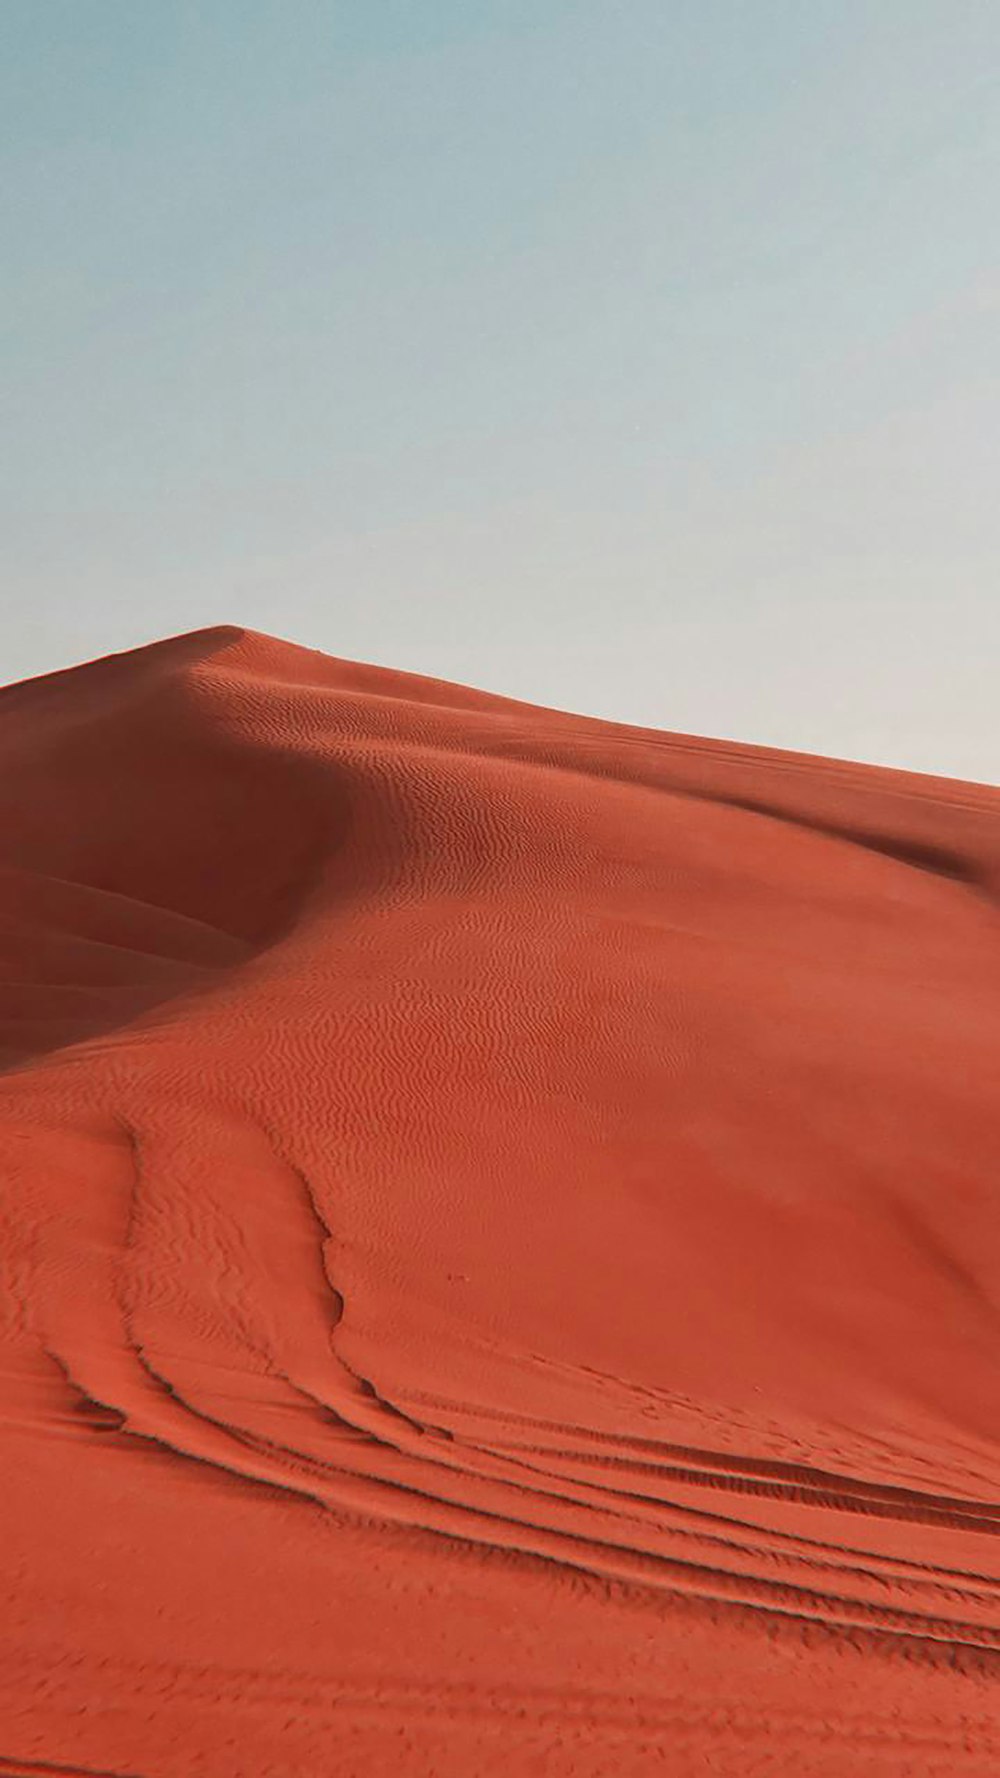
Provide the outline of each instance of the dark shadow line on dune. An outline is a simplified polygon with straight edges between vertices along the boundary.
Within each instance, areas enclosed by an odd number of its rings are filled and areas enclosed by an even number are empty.
[[[0,1754],[0,1774],[7,1775],[11,1778],[143,1778],[142,1774],[121,1768],[106,1768],[87,1765],[58,1763],[28,1759]]]
[[[797,815],[794,811],[775,807],[764,800],[702,791],[682,792],[700,800],[739,809],[843,842],[853,847],[887,857],[910,868],[971,889],[993,901],[995,897],[991,881],[977,872],[957,850],[914,839],[877,832],[859,825],[845,825],[833,821]]]
[[[487,761],[507,761],[543,772],[610,782],[681,799],[740,810],[887,857],[907,867],[965,887],[996,904],[998,897],[993,871],[978,869],[958,847],[939,845],[904,833],[894,834],[860,822],[842,822],[820,815],[809,815],[764,797],[671,781],[669,763],[658,771],[640,766],[632,773],[613,757],[603,765],[573,752],[574,738],[552,737],[554,756],[537,759],[527,745],[501,736],[495,746],[479,744],[466,749],[469,755]],[[784,770],[783,759],[759,761],[761,770]],[[835,762],[818,759],[811,764],[820,787],[824,782],[820,768]],[[721,761],[723,768],[736,763],[759,764],[753,760],[744,763],[739,754]],[[956,805],[970,819],[978,812],[974,806]],[[810,763],[796,764],[796,770],[808,777]],[[651,749],[665,737],[651,734],[648,743]],[[611,749],[622,745],[621,737],[609,739]],[[852,786],[861,796],[866,787],[861,783]],[[923,807],[924,800],[909,794],[910,800]],[[905,794],[894,788],[885,794],[899,796]],[[716,756],[709,746],[705,753],[711,761]],[[926,807],[936,807],[935,799],[927,798]]]
[[[617,1445],[620,1452],[611,1454],[580,1452],[537,1444],[516,1445],[512,1447],[545,1456],[547,1452],[585,1463],[603,1461],[624,1465],[635,1463],[633,1457],[620,1455],[622,1444],[651,1459],[647,1467],[654,1473],[671,1473],[672,1463],[695,1474],[718,1478],[719,1486],[761,1482],[784,1489],[799,1488],[829,1491],[841,1499],[849,1495],[879,1503],[982,1517],[992,1533],[1000,1533],[1000,1503],[931,1493],[898,1484],[866,1481],[862,1478],[807,1465],[734,1453],[715,1452],[711,1449],[628,1435],[627,1439],[595,1429],[568,1428],[598,1446]],[[509,1423],[513,1421],[535,1429],[557,1433],[568,1430],[556,1423],[504,1410],[474,1408],[479,1417]]]

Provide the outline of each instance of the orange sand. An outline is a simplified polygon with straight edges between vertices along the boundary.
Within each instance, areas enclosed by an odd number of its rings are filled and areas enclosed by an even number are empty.
[[[216,629],[9,689],[0,696],[2,1550],[0,1772],[155,1778],[493,1778],[724,1774],[724,1778],[995,1778],[1000,1768],[1000,1381],[999,1366],[1000,792],[968,785],[601,724],[326,657],[240,631]]]

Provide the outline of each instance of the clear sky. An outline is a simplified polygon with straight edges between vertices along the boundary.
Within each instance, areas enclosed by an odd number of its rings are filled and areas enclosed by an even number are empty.
[[[983,0],[0,0],[3,286],[2,679],[16,678],[180,630],[235,621],[321,648],[603,716],[996,781],[1000,772],[1000,4]]]

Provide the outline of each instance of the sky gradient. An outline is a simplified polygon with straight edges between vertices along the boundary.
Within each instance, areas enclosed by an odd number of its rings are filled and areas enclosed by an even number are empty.
[[[9,680],[204,624],[237,622],[322,648],[595,715],[980,779],[1000,781],[1000,500],[1000,10],[992,0],[392,0],[6,1],[0,9],[4,455],[0,515],[5,538],[0,679]]]

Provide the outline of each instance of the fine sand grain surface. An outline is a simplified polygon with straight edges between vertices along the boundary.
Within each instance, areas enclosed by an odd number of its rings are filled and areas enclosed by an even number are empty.
[[[1000,1769],[999,952],[1000,792],[968,785],[587,721],[324,656],[237,630],[214,629],[0,693],[0,1145],[2,1149],[0,1773],[147,1778],[522,1778],[688,1778],[995,1778]]]

